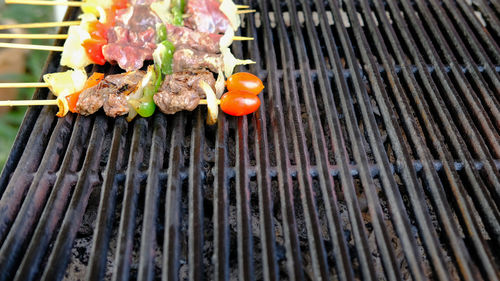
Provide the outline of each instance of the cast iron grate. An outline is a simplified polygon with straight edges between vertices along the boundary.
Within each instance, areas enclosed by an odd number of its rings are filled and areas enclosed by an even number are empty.
[[[254,58],[258,63],[249,70],[261,76],[266,86],[261,109],[255,115],[241,118],[221,117],[216,127],[205,126],[203,109],[171,116],[158,115],[128,123],[121,118],[109,119],[101,113],[87,118],[73,115],[57,120],[54,108],[30,108],[0,179],[0,280],[356,280],[499,280],[500,214],[498,208],[500,196],[500,51],[500,7],[497,1],[376,1],[300,0],[246,1],[258,12],[248,18],[241,34],[257,38],[252,42],[233,45],[236,56]],[[59,58],[52,54],[45,71],[57,71]],[[35,96],[44,99],[49,93],[41,89]],[[66,18],[75,18],[78,10],[70,9]],[[116,68],[103,68],[98,71],[117,72]]]

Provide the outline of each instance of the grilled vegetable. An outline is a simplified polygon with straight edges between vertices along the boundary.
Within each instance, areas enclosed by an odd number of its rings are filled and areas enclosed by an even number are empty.
[[[251,60],[244,60],[236,59],[232,53],[230,52],[229,48],[222,48],[221,51],[223,58],[224,75],[225,73],[226,77],[228,77],[232,75],[235,67],[238,65],[241,65],[254,64],[255,62]]]
[[[256,111],[260,106],[260,99],[255,95],[247,92],[241,91],[230,91],[225,94],[221,97],[220,104],[221,110],[227,114],[234,116],[241,116],[250,114]]]
[[[231,0],[223,0],[219,8],[226,16],[235,32],[241,25],[241,20],[238,14],[237,13],[237,7],[233,1]]]
[[[234,90],[239,91],[243,91],[251,93],[257,95],[265,88],[261,80],[256,76],[250,73],[244,72],[240,72],[235,74],[234,74],[228,78],[226,85],[229,92]]]
[[[175,51],[175,47],[169,40],[165,40],[157,45],[157,47],[153,53],[153,58],[158,71],[159,69],[162,75],[172,74],[173,55]]]
[[[218,107],[217,98],[212,88],[205,81],[201,81],[200,83],[200,87],[202,88],[206,95],[207,103],[208,114],[207,115],[207,124],[209,125],[213,125],[217,122],[218,114]]]
[[[171,11],[173,18],[173,24],[179,26],[183,26],[183,17],[185,5],[185,1],[183,0],[173,0],[171,5],[172,5]]]
[[[152,116],[156,108],[156,106],[153,100],[153,97],[157,90],[155,86],[156,76],[157,74],[155,70],[154,66],[150,65],[145,76],[141,81],[135,92],[129,95],[127,100],[130,108],[129,113],[126,120],[130,121],[138,114],[143,117],[148,117]]]
[[[75,92],[81,91],[84,87],[85,83],[87,80],[87,75],[84,70],[76,69],[78,70],[71,70],[64,72],[45,74],[42,79],[47,83],[49,88],[54,95],[64,97]]]
[[[104,74],[102,73],[94,72],[87,80],[82,90],[76,92],[72,94],[70,94],[64,97],[65,98],[67,102],[68,110],[73,113],[78,113],[77,108],[76,110],[78,100],[81,93],[84,90],[92,87],[95,86],[104,79]]]

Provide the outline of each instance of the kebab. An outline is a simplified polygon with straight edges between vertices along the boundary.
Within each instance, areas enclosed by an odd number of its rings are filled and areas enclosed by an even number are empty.
[[[154,105],[151,99],[154,94],[153,90],[148,91],[148,87],[144,86],[137,86],[138,85],[150,85],[149,80],[152,80],[153,75],[158,74],[153,71],[149,70],[155,68],[151,67],[148,70],[147,74],[136,71],[125,74],[120,75],[110,76],[109,81],[104,80],[104,86],[103,88],[100,82],[99,90],[100,89],[108,94],[100,95],[101,96],[107,95],[106,104],[102,98],[93,99],[93,94],[87,96],[91,97],[90,100],[98,101],[97,106],[93,106],[98,109],[102,105],[107,115],[112,116],[122,115],[127,113],[126,106],[127,102],[125,98],[124,92],[119,89],[127,89],[125,92],[129,89],[133,89],[135,84],[137,89],[131,97],[130,104],[135,104],[131,101],[137,101],[137,105],[141,106],[135,108],[141,113],[140,110],[144,105]],[[195,90],[199,91],[202,88],[204,88],[204,92],[208,92],[209,87],[207,81],[200,81],[203,83],[198,83],[198,76],[211,77],[213,81],[213,77],[210,73],[206,72],[203,75],[199,73],[191,73],[187,72],[183,73],[175,73],[169,76],[164,86],[171,91],[175,88],[178,88],[179,80],[196,81],[196,82],[187,83],[192,89],[184,89],[184,92],[193,92],[193,85],[197,85],[199,84],[206,87],[201,87],[195,86],[199,88]],[[186,103],[189,99],[179,99],[185,103],[179,103],[175,100],[174,96],[167,95],[162,98],[162,94],[158,94],[155,98],[155,102],[160,105],[160,109],[166,113],[174,113],[177,111],[186,109],[191,110],[195,108],[199,102],[199,98],[192,94],[192,101],[187,104]],[[113,81],[120,81],[120,78],[124,78],[133,82],[124,84],[128,87],[116,87],[121,84],[117,83],[113,83]],[[95,109],[90,111],[86,110],[89,108],[83,108],[80,105],[79,111],[84,114],[86,113],[90,114],[96,111]],[[76,71],[71,73],[71,77],[74,78],[75,74],[78,74],[79,79],[72,79],[75,80],[82,80],[81,77],[82,77],[81,72]],[[54,74],[50,76],[47,76],[45,80],[50,82],[50,78],[54,78],[59,77]],[[216,67],[212,68],[211,67],[203,64],[201,68],[208,68],[214,71]],[[139,103],[138,101],[144,101],[144,97],[149,97],[150,101],[148,102]],[[67,101],[63,98],[59,100],[59,97],[64,97],[62,90],[58,96],[58,100]],[[184,66],[177,64],[179,68],[178,71],[184,70]],[[171,98],[168,102],[165,102],[165,97]],[[67,91],[73,87],[63,87]],[[151,94],[145,94],[141,96],[142,92],[148,92]],[[59,92],[52,87],[51,90],[54,92]],[[182,41],[181,40],[181,44],[186,44],[186,40]],[[184,39],[190,39],[189,35],[188,37],[184,37]],[[217,61],[212,59],[214,58],[209,58],[211,61]],[[222,103],[223,111],[224,109],[223,105],[228,103]],[[95,88],[99,85],[96,85],[90,89]],[[193,57],[192,52],[189,57]],[[154,111],[154,106],[153,109],[149,115]],[[187,68],[188,71],[193,69]],[[163,89],[160,93],[165,92]],[[181,49],[185,51],[189,49]],[[158,90],[158,86],[156,86],[156,90]],[[235,95],[227,95],[228,97]],[[141,83],[136,83],[140,80]],[[215,87],[212,84],[211,88]],[[62,113],[63,115],[68,111]],[[133,114],[131,118],[135,117]],[[207,94],[208,97],[212,96]],[[60,72],[59,75],[63,75]],[[141,80],[141,74],[143,77]],[[149,82],[145,82],[146,79]],[[86,92],[92,92],[91,90]],[[85,97],[82,101],[85,101]],[[87,104],[83,102],[81,104]],[[66,108],[64,105],[62,108]],[[129,111],[129,117],[131,114]],[[139,114],[144,116],[145,114]],[[242,97],[237,97],[240,99]],[[99,100],[101,102],[99,105]],[[175,81],[172,83],[170,82]],[[82,96],[86,97],[85,95]],[[224,47],[227,48],[227,46]],[[225,72],[228,73],[228,71]],[[218,76],[221,77],[221,75]],[[137,98],[140,97],[140,99]]]

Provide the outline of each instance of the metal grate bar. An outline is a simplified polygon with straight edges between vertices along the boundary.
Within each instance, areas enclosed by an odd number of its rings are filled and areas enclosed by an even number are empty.
[[[214,186],[214,249],[214,280],[228,280],[229,276],[229,224],[228,220],[229,215],[228,204],[228,188],[227,161],[226,157],[227,151],[226,137],[228,133],[226,118],[223,116],[218,119],[215,152],[215,166],[214,171],[215,175]]]
[[[140,257],[138,275],[138,280],[144,281],[153,280],[155,275],[155,251],[157,246],[156,231],[157,233],[158,202],[161,188],[159,175],[161,166],[163,162],[165,150],[166,130],[166,119],[164,115],[156,115],[154,118],[154,123],[152,140],[151,155],[156,157],[150,157],[149,164],[149,170],[147,178],[146,195],[144,206],[144,211],[140,249]]]
[[[201,116],[201,112],[198,111],[195,118],[193,129],[191,135],[191,156],[189,170],[189,179],[191,179],[189,183],[189,231],[188,229],[189,237],[189,254],[188,258],[189,270],[189,280],[193,281],[198,280],[204,280],[203,250],[203,241],[204,237],[203,233],[204,229],[203,226],[204,222],[203,217],[203,192],[202,187],[205,179],[202,175],[202,171],[204,140],[203,136],[204,132],[203,123],[204,121]]]
[[[103,139],[107,127],[105,119],[102,116],[97,118],[93,129],[88,151],[87,151],[81,174],[76,186],[58,234],[54,244],[45,269],[41,278],[43,280],[60,280],[70,260],[63,258],[68,256],[71,250],[73,242],[82,220],[86,205],[93,187],[97,182],[97,173]],[[46,226],[38,224],[36,232],[41,231]],[[41,259],[30,265],[36,268]],[[33,272],[26,280],[31,280],[35,277]],[[31,244],[39,242],[35,240],[32,240]],[[41,245],[45,249],[49,245]]]
[[[488,116],[485,111],[478,98],[468,83],[464,73],[459,69],[457,60],[453,55],[452,51],[446,40],[440,30],[436,28],[430,28],[438,42],[438,44],[451,67],[452,72],[461,89],[462,96],[465,96],[468,104],[474,112],[474,117],[478,119],[483,127],[487,126],[491,126],[491,131],[495,132],[495,127],[500,126],[500,106],[493,96],[492,91],[488,90],[486,84],[475,68],[469,68],[472,76],[475,82],[486,107],[488,108],[492,116],[491,120],[481,120],[481,116]],[[446,31],[452,34],[450,38],[456,46],[455,50],[460,53],[461,58],[465,60],[468,66],[473,64],[471,57],[457,33],[449,23],[445,15],[441,14],[439,18],[447,24]],[[430,11],[422,1],[417,1],[418,6],[422,12],[421,13],[427,22],[428,26],[437,26],[437,23],[431,15]],[[494,85],[500,88],[500,83],[496,76],[494,79]],[[409,17],[415,27],[417,23],[413,15]],[[433,7],[436,11],[442,9],[434,3]],[[427,40],[431,39],[420,32],[419,32],[419,36],[423,36]],[[408,5],[404,5],[405,9],[411,14]],[[482,130],[489,130],[487,127]],[[494,125],[489,124],[490,122]],[[420,31],[421,29],[416,29]]]
[[[354,146],[360,155],[356,161],[364,166],[361,170],[364,175],[361,179],[364,181],[364,191],[368,200],[371,217],[373,221],[375,233],[387,276],[389,280],[398,280],[402,278],[394,252],[391,248],[390,241],[382,215],[382,210],[379,204],[380,200],[375,189],[374,183],[371,180],[366,153],[362,145],[362,138],[355,115],[353,106],[352,99],[346,91],[345,93],[346,86],[344,84],[340,98],[342,103],[342,107],[349,112],[351,125],[348,130],[351,135],[351,139],[359,139],[359,146]],[[362,111],[364,122],[367,128],[372,148],[375,154],[380,167],[384,186],[396,188],[396,183],[392,177],[388,162],[375,119],[367,94],[360,77],[359,72],[353,71],[352,74],[357,99]],[[350,68],[355,70],[359,67],[354,54],[351,44],[347,40],[349,37],[346,29],[340,24],[336,24],[337,32],[343,36],[340,36],[342,45]],[[333,13],[334,21],[338,23],[341,22],[340,15],[338,11],[339,4],[335,2],[330,1]],[[340,69],[339,61],[337,61],[337,68]],[[325,10],[320,6],[317,10]],[[316,55],[315,57],[322,57],[322,55]]]
[[[300,195],[310,252],[310,257],[312,265],[312,272],[310,278],[320,280],[326,280],[329,274],[326,262],[326,252],[320,232],[320,226],[314,197],[312,188],[313,184],[311,175],[309,171],[310,165],[310,159],[307,152],[305,131],[302,123],[301,108],[299,99],[297,82],[293,76],[293,72],[295,68],[293,54],[283,18],[279,17],[276,19],[282,56],[282,63],[284,71],[284,80],[285,100],[289,107],[288,112],[289,123],[294,125],[291,131],[295,157],[297,162],[298,173],[297,177]],[[313,111],[314,116],[308,116],[312,137],[318,142],[324,137],[317,134],[321,127],[319,116],[317,111]],[[299,54],[298,62],[300,66],[302,78],[311,77],[306,68],[307,64],[307,58],[303,54]],[[309,91],[312,87],[309,82],[302,80],[303,85],[302,90],[307,91],[304,95],[306,102],[306,107],[311,108],[311,100],[312,96]],[[333,186],[333,179],[327,175],[326,177],[320,177],[321,185]],[[279,1],[272,1],[273,7],[277,14],[282,14],[282,10]],[[325,174],[324,163],[321,158],[324,154],[316,154],[320,159],[321,163],[320,167],[320,173]],[[292,26],[292,31],[295,36],[300,35],[295,26]],[[317,143],[313,143],[315,151],[324,146]],[[292,22],[294,14],[293,11],[289,11],[292,16]]]
[[[471,42],[471,46],[478,49],[479,53],[485,53],[481,46],[485,46],[489,50],[489,55],[493,56],[495,65],[500,63],[500,49],[496,42],[489,33],[485,32],[484,28],[475,16],[471,8],[465,2],[461,1],[452,2],[449,0],[443,0],[444,4],[450,11],[456,22],[463,23],[458,25],[458,26]],[[475,35],[479,36],[485,44],[480,44],[478,40],[475,37]],[[462,16],[455,3],[459,5],[464,15]],[[471,25],[466,24],[465,17]],[[472,27],[475,30],[471,30]]]
[[[105,274],[108,249],[112,229],[113,217],[116,205],[118,189],[118,184],[116,179],[117,171],[120,167],[119,154],[123,151],[124,141],[127,131],[127,122],[122,118],[118,118],[114,123],[114,127],[108,161],[105,171],[105,176],[103,180],[101,195],[99,203],[98,216],[96,221],[96,225],[91,254],[89,261],[89,268],[86,276],[86,280],[102,280]]]
[[[367,66],[370,79],[375,90],[375,96],[380,107],[388,131],[396,152],[398,158],[401,162],[405,163],[408,168],[402,170],[403,178],[408,186],[414,189],[420,187],[416,181],[416,172],[413,165],[409,166],[408,163],[412,163],[409,155],[409,151],[401,137],[403,134],[397,126],[396,114],[391,105],[387,104],[390,100],[384,88],[382,80],[379,71],[376,71],[377,66],[374,61],[373,57],[369,50],[367,42],[362,31],[358,20],[354,15],[354,6],[347,3],[348,12],[352,18],[351,23],[354,29],[355,36],[359,46],[364,61]],[[400,192],[395,187],[385,192],[390,204],[395,209],[391,213],[395,220],[396,229],[404,247],[404,251],[410,267],[413,278],[417,280],[425,280],[424,271],[422,265],[418,259],[413,253],[417,252],[417,247],[413,237],[409,237],[410,231],[410,223],[406,214]],[[370,16],[364,23],[371,27],[375,27],[373,20]],[[393,179],[385,184],[388,188],[394,186]],[[362,1],[361,4],[366,11],[366,2]],[[387,67],[387,60],[383,63],[389,71],[394,71]],[[376,160],[380,163],[386,163],[387,160]],[[368,119],[375,119],[371,115]],[[389,75],[390,78],[395,75]],[[364,99],[367,99],[366,93]],[[376,45],[380,42],[375,42]],[[384,56],[385,60],[388,57]]]
[[[274,38],[269,17],[263,16],[262,21],[264,33],[264,46],[266,50],[266,63],[265,68],[269,70],[267,89],[270,96],[265,106],[271,109],[269,114],[276,156],[278,171],[277,177],[280,184],[279,193],[279,201],[283,218],[283,226],[286,254],[286,261],[288,272],[288,278],[291,280],[304,280],[304,276],[301,258],[301,253],[298,236],[292,189],[293,187],[291,176],[289,172],[290,162],[288,150],[283,102],[281,97],[280,80],[276,73],[278,72],[277,57],[275,51]],[[268,5],[268,1],[264,0],[259,1],[261,14],[265,15],[269,15]],[[281,51],[281,43],[279,46]]]
[[[68,152],[62,162],[60,172],[67,176],[57,178],[49,175],[55,173],[59,168],[59,161],[53,157],[58,154],[55,152],[64,148],[69,137],[72,125],[73,118],[70,119],[61,120],[56,127],[50,141],[46,152],[37,173],[30,187],[25,200],[17,215],[16,219],[9,232],[0,251],[0,257],[11,257],[0,262],[0,272],[11,272],[14,267],[19,265],[21,251],[27,247],[27,241],[35,228],[39,218],[44,208],[46,200],[51,192],[50,186],[54,186],[54,190],[59,190],[68,191],[72,184],[71,183],[76,181],[75,173],[78,166],[78,162],[74,160],[79,158],[83,151],[74,147],[85,148],[88,137],[87,132],[91,122],[84,122],[80,119],[75,123],[78,125],[68,144]]]
[[[173,134],[170,146],[171,150],[169,162],[169,176],[167,184],[165,207],[165,229],[163,250],[164,248],[162,278],[164,280],[178,280],[179,258],[180,206],[182,183],[180,172],[183,167],[182,144],[182,137],[184,137],[185,116],[182,113],[175,121]]]
[[[264,101],[254,119],[253,117],[251,123],[255,129],[255,135],[254,139],[256,152],[255,151],[257,164],[256,169],[260,172],[256,173],[257,181],[260,191],[258,192],[261,244],[263,279],[272,281],[279,280],[279,276],[276,253],[276,239],[274,231],[274,224],[272,215],[273,211],[273,200],[271,190],[272,186],[270,176],[269,151],[269,142],[266,127],[268,118],[266,104]],[[257,38],[249,45],[249,50],[250,56],[256,60],[256,64],[250,66],[250,71],[256,73],[262,73],[264,69],[260,68],[263,63],[259,49],[259,45],[263,44],[259,41],[258,32],[256,27],[255,16],[248,17],[247,35]],[[251,1],[245,1],[246,4],[252,4]],[[263,79],[266,77],[259,77]]]

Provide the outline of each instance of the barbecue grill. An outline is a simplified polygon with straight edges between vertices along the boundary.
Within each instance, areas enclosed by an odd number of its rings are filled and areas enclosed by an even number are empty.
[[[128,123],[122,118],[110,119],[101,112],[89,117],[70,115],[60,119],[55,117],[56,107],[29,108],[0,180],[0,280],[384,280],[500,280],[500,173],[500,2],[484,0],[403,1],[281,1],[246,1],[257,13],[247,17],[241,36],[253,36],[256,40],[232,45],[236,57],[250,57],[258,62],[248,69],[266,82],[260,110],[251,116],[238,118],[222,115],[215,126],[204,125],[205,108],[169,116],[160,113]],[[51,54],[44,71],[58,71],[59,54]],[[70,7],[65,19],[75,19],[79,11]],[[119,69],[106,66],[94,69],[112,74]],[[48,90],[40,89],[34,97],[47,98]]]

